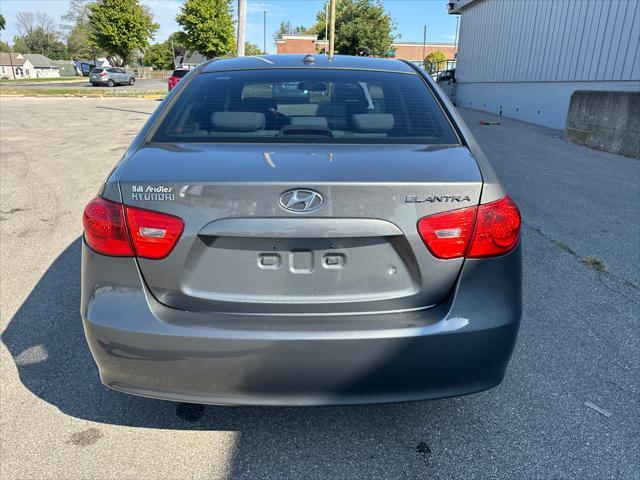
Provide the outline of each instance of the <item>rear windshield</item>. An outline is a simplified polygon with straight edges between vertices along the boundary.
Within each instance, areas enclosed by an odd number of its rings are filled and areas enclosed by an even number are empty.
[[[172,76],[177,77],[183,77],[189,72],[186,70],[174,70]]]
[[[100,73],[104,71],[103,69],[99,68],[95,68],[91,70],[91,73]]]
[[[355,70],[317,69],[266,70],[236,71],[203,73],[196,76],[178,98],[157,129],[152,141],[159,142],[242,142],[387,143],[458,144],[459,140],[430,90],[419,75]]]

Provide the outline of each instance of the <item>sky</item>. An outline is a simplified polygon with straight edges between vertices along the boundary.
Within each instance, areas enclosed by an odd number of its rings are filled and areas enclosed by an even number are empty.
[[[448,15],[445,0],[385,0],[384,5],[396,22],[397,28],[395,33],[404,41],[422,42],[424,25],[427,25],[427,42],[453,42],[455,34],[456,16]],[[289,21],[293,26],[300,25],[310,26],[315,22],[316,12],[324,8],[324,0],[271,0],[265,1],[247,0],[247,16],[246,39],[263,49],[263,12],[267,11],[267,52],[275,53],[273,35],[282,21]],[[15,22],[16,14],[21,11],[46,12],[58,22],[68,8],[69,0],[1,0],[0,5],[0,12],[6,19],[6,30],[1,32],[1,38],[6,41],[12,39],[17,32]],[[156,21],[161,26],[155,37],[155,41],[163,41],[173,32],[179,29],[175,19],[183,0],[140,0],[149,7]]]

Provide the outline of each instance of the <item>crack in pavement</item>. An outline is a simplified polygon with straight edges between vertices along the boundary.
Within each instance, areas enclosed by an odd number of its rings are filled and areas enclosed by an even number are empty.
[[[589,257],[580,255],[569,245],[564,242],[555,239],[538,227],[528,224],[523,221],[522,224],[536,233],[546,240],[551,244],[556,247],[575,258],[580,264],[593,271],[597,274],[597,278],[600,284],[610,291],[617,294],[634,303],[640,304],[640,288],[630,280],[615,274],[607,270],[601,270],[593,267],[584,259]],[[630,295],[612,284],[607,283],[607,279],[616,282],[631,290],[635,290],[634,295]]]
[[[29,207],[30,208],[14,207],[16,208],[11,208],[7,210],[0,210],[0,214],[12,214],[18,212],[23,212],[32,210],[35,208]]]

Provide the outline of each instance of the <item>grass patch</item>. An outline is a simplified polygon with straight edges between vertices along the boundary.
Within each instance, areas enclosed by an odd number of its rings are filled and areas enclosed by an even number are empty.
[[[68,88],[44,88],[32,89],[18,88],[4,87],[0,89],[0,95],[23,96],[62,96],[71,95],[94,96],[101,96],[101,92],[97,91],[87,91],[86,89]]]
[[[600,273],[603,273],[607,271],[606,264],[601,260],[596,257],[590,256],[583,256],[580,260],[581,263],[586,266]]]
[[[162,90],[150,90],[146,91],[140,90],[133,91],[121,90],[93,90],[85,88],[47,88],[31,89],[4,87],[0,89],[0,96],[14,96],[37,97],[63,97],[67,96],[82,97],[93,97],[97,98],[104,97],[129,98],[161,98],[166,95],[166,91]]]
[[[62,82],[77,81],[79,82],[85,80],[88,84],[88,77],[75,76],[73,77],[67,77],[45,78],[30,78],[10,79],[6,79],[0,80],[0,84],[9,85],[13,84],[34,83],[53,83]]]

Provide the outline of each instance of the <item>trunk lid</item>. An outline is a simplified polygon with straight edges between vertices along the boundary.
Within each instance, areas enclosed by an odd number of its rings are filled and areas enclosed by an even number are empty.
[[[124,204],[177,215],[184,220],[184,232],[171,254],[163,260],[138,259],[142,274],[152,294],[165,305],[184,310],[264,314],[317,314],[388,311],[429,307],[442,301],[454,285],[463,259],[438,260],[429,253],[415,227],[419,217],[478,204],[483,181],[475,160],[466,147],[407,145],[286,145],[184,144],[143,147],[127,162],[119,182]]]

